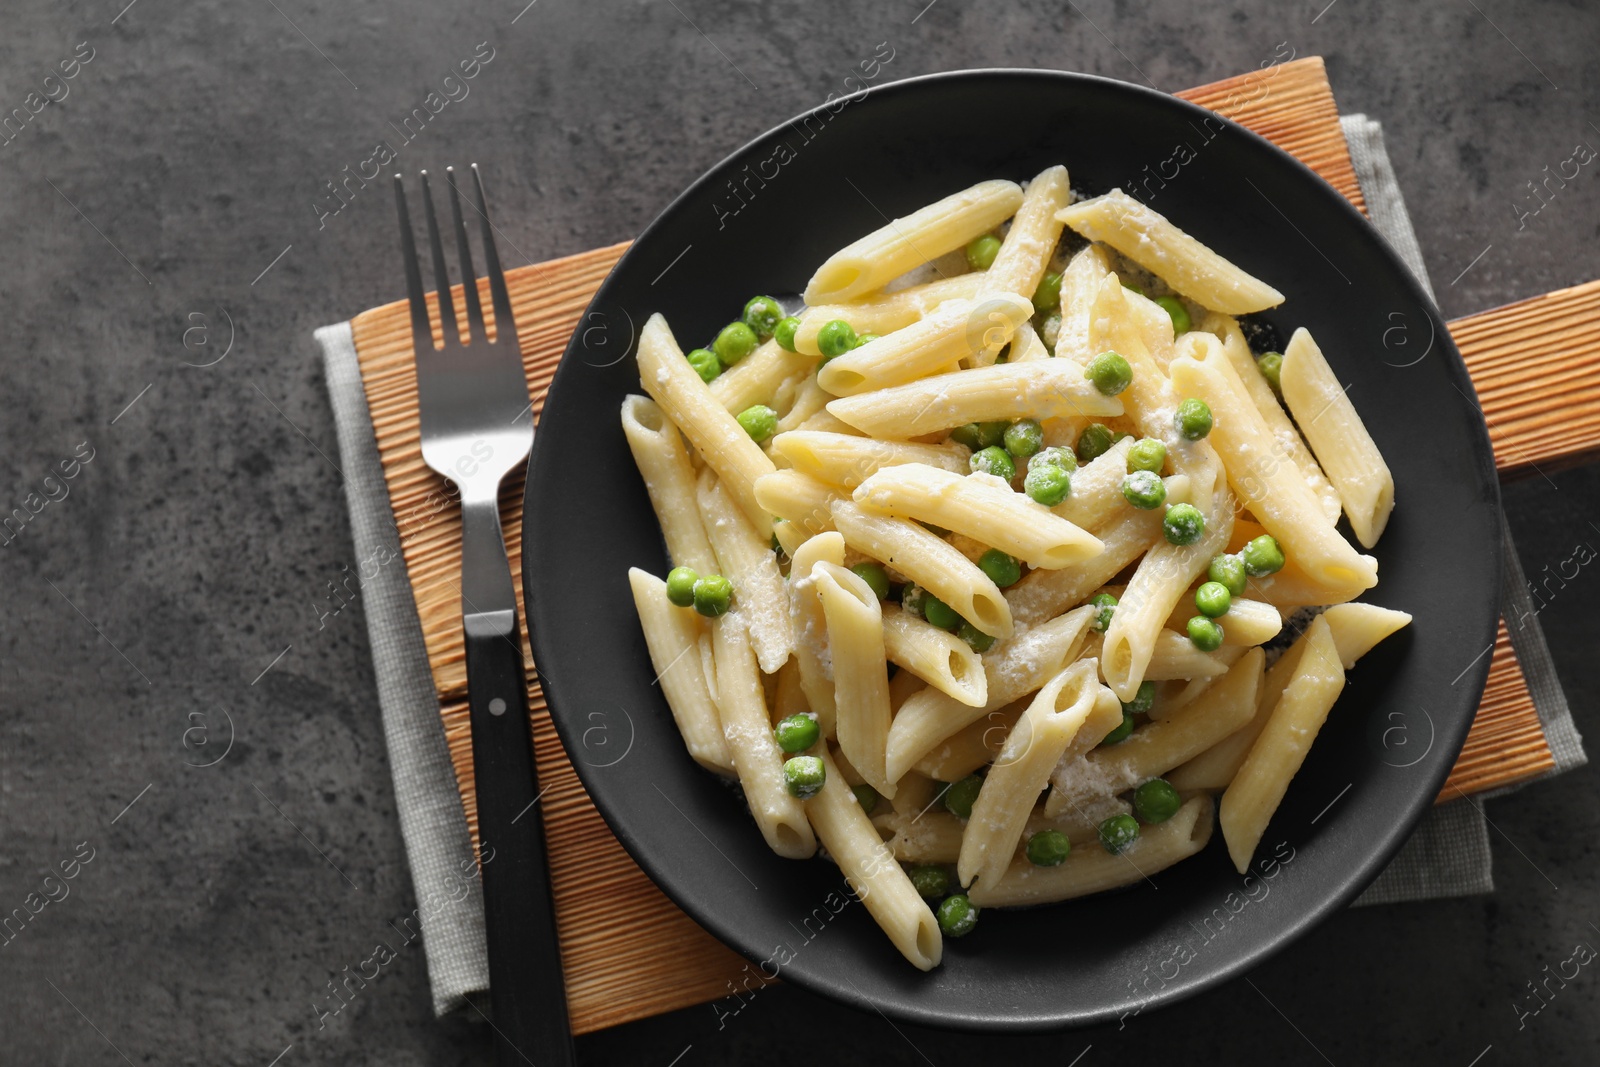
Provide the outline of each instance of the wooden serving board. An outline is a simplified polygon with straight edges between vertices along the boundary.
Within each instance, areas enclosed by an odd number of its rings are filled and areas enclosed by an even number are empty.
[[[536,682],[530,689],[538,768],[547,790],[543,802],[573,1028],[583,1033],[725,996],[756,972],[673,905],[630,859],[590,802],[562,748]],[[408,310],[403,301],[364,312],[352,322],[368,402],[468,821],[476,836],[476,813],[461,637],[459,511],[444,482],[424,466],[419,449],[416,394]],[[1503,476],[1600,450],[1600,282],[1457,320],[1450,328],[1471,369]],[[1256,130],[1308,164],[1355,204],[1364,207],[1321,58],[1311,57],[1179,94]],[[1485,692],[1471,732],[1441,800],[1521,781],[1554,767],[1553,759],[1502,621]],[[628,245],[620,244],[510,271],[507,279],[536,413],[571,333],[593,293]],[[521,487],[501,499],[506,536],[520,596]]]

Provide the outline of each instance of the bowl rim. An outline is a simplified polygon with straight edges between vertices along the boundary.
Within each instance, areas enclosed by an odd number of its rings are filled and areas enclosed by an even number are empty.
[[[1093,85],[1185,112],[1193,119],[1221,120],[1230,132],[1273,154],[1306,181],[1307,193],[1333,205],[1352,227],[1366,233],[1402,280],[1406,296],[1428,315],[1447,374],[1481,416],[1468,422],[1473,455],[1495,515],[1501,515],[1500,486],[1491,443],[1472,379],[1434,299],[1365,214],[1302,160],[1237,121],[1170,93],[1103,75],[1035,68],[985,67],[943,71],[891,81],[824,101],[752,137],[712,165],[664,206],[624,251],[577,319],[580,323],[604,303],[621,272],[672,216],[739,162],[805,120],[880,95],[915,94],[930,85],[1012,78],[1064,86]],[[1375,844],[1352,864],[1339,887],[1263,937],[1260,945],[1243,951],[1187,985],[1170,987],[1140,1001],[1135,1014],[1184,1001],[1235,979],[1283,951],[1367,889],[1400,850],[1433,805],[1463,746],[1475,715],[1461,715],[1454,736],[1444,735],[1451,758],[1418,778],[1408,805],[1383,831],[1369,838]],[[999,1033],[1057,1032],[1102,1024],[1131,1013],[1116,1006],[1014,1018],[992,1015],[956,1019],[927,1010],[877,1002],[867,989],[823,985],[801,969],[782,976],[813,993],[865,1012],[876,1011],[912,1024],[949,1031]],[[762,958],[744,945],[733,925],[708,903],[680,896],[670,879],[662,881],[639,856],[636,832],[612,810],[592,768],[579,758],[570,760],[589,797],[612,832],[650,880],[697,923],[742,958],[753,963]],[[539,673],[552,721],[569,758],[579,747],[578,727],[559,713],[561,684]],[[522,540],[522,581],[525,605],[537,604],[533,589],[541,569],[532,555],[532,538]],[[1485,687],[1492,655],[1484,655],[1461,675],[1475,708]],[[1494,607],[1487,629],[1493,634],[1500,618],[1504,561],[1499,551],[1490,553]],[[582,331],[573,332],[546,395],[553,396],[575,358]],[[525,618],[536,663],[543,646],[531,607]],[[527,466],[527,485],[531,487],[542,436],[537,433]],[[524,493],[524,530],[534,495]]]

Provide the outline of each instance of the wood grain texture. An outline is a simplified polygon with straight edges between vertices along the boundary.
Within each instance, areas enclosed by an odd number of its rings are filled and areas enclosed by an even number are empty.
[[[546,823],[573,1026],[579,1034],[728,995],[760,982],[759,974],[675,907],[629,858],[587,798],[557,738],[536,682],[530,692]],[[407,306],[402,300],[358,315],[352,325],[402,551],[418,607],[446,733],[470,825],[476,831],[459,602],[459,507],[447,484],[424,466],[419,451],[414,373]],[[1600,397],[1590,404],[1591,432],[1568,433],[1575,389],[1600,390],[1600,382],[1576,382],[1552,392],[1548,387],[1552,335],[1593,361],[1597,332],[1594,286],[1463,319],[1461,337],[1485,405],[1502,467],[1518,468],[1518,454],[1552,460],[1566,448],[1591,447],[1600,439]],[[1248,125],[1303,160],[1358,206],[1362,204],[1321,59],[1311,57],[1180,94]],[[1441,800],[1521,780],[1547,770],[1553,762],[1502,623],[1486,690],[1470,737]],[[511,271],[507,279],[536,412],[567,342],[592,294],[627,246],[621,244]],[[520,485],[502,498],[502,516],[520,595]],[[1544,396],[1562,396],[1564,423],[1549,416]],[[1521,368],[1538,364],[1540,380]],[[487,283],[479,284],[487,308]]]

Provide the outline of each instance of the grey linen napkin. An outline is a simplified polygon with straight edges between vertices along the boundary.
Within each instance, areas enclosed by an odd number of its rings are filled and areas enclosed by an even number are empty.
[[[447,747],[420,626],[387,493],[350,328],[347,322],[317,330],[336,427],[357,558],[390,558],[364,587],[366,615],[401,827],[411,869],[436,1014],[459,1009],[488,985],[481,888],[474,876],[471,842]],[[1378,880],[1357,900],[1360,905],[1473,894],[1493,890],[1486,821],[1478,800],[1462,800],[1434,808]],[[1505,608],[1513,639],[1556,761],[1555,775],[1587,762],[1532,609],[1508,534],[1506,541]],[[1426,287],[1428,282],[1420,251],[1376,122],[1355,114],[1341,120],[1372,221]]]

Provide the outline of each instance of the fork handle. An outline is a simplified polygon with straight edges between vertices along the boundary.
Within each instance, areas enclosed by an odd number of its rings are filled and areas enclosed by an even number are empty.
[[[530,1063],[545,1067],[575,1064],[547,862],[542,817],[535,805],[540,795],[533,752],[520,633],[514,604],[509,610],[467,613],[465,617],[465,645],[484,899],[491,1002],[500,1067]],[[511,579],[496,515],[495,538],[508,587]],[[472,538],[464,538],[464,552],[473,552]]]

